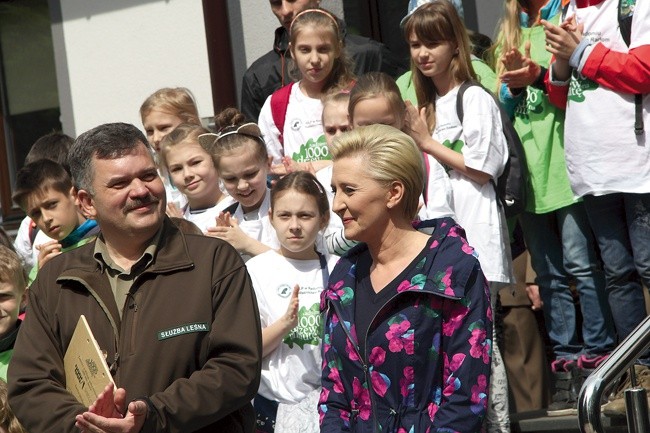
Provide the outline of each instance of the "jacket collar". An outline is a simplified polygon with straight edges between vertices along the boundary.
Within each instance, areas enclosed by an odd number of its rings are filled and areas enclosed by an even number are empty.
[[[184,235],[180,231],[166,215],[163,222],[163,228],[156,254],[152,264],[143,272],[148,273],[161,273],[191,267],[193,262],[189,254]],[[77,280],[87,278],[90,274],[101,273],[100,264],[95,260],[89,260],[86,255],[77,257],[76,262],[71,264],[57,279],[57,283],[65,280],[72,279]],[[88,247],[94,250],[95,241]]]
[[[448,298],[459,299],[465,297],[465,289],[464,282],[468,280],[465,274],[460,278],[460,273],[466,273],[472,271],[461,266],[457,267],[452,266],[457,262],[461,263],[460,254],[474,255],[474,251],[467,243],[464,230],[450,218],[441,218],[416,223],[416,228],[431,235],[428,245],[428,250],[421,261],[415,267],[422,267],[417,271],[417,275],[424,275],[425,278],[413,277],[410,283],[396,288],[396,294],[409,291],[421,291]],[[353,306],[354,290],[356,283],[356,264],[359,256],[368,249],[365,244],[359,244],[351,250],[340,260],[330,279],[330,284],[321,297],[321,310],[325,310],[327,301],[331,301],[344,307]],[[451,242],[460,242],[460,247],[450,248],[445,245]],[[438,278],[429,278],[433,275]]]
[[[81,286],[95,297],[111,320],[115,333],[119,334],[120,317],[108,279],[97,260],[91,257],[95,247],[96,240],[81,248],[89,249],[75,255],[73,260],[55,281],[59,284],[75,282],[75,288]],[[163,228],[156,254],[153,262],[148,268],[144,270],[143,274],[152,273],[156,274],[189,268],[193,267],[193,262],[189,254],[185,237],[169,218],[165,216],[163,222]],[[74,251],[69,254],[74,255]]]

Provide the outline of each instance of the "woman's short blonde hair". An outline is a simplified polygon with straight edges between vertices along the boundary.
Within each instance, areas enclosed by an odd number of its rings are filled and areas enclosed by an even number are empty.
[[[338,159],[363,155],[365,163],[366,172],[370,178],[388,187],[391,183],[396,181],[403,184],[405,190],[403,199],[400,203],[404,217],[410,220],[414,219],[418,211],[419,199],[424,187],[424,164],[422,154],[411,137],[396,128],[379,124],[359,127],[343,134],[335,139],[329,149],[335,165]]]

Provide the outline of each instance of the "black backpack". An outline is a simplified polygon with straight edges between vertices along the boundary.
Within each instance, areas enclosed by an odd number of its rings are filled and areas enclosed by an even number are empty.
[[[512,217],[517,215],[524,211],[526,207],[527,193],[527,185],[529,176],[524,149],[521,141],[509,117],[498,101],[494,98],[493,94],[479,83],[474,81],[465,81],[460,87],[457,95],[456,108],[458,117],[462,125],[463,117],[463,96],[466,90],[472,86],[476,86],[480,87],[493,97],[499,109],[503,127],[503,131],[507,144],[509,155],[505,168],[495,183],[491,180],[504,209],[506,217]]]

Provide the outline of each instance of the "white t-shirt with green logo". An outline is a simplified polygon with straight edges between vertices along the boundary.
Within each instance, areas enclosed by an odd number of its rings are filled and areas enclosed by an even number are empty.
[[[495,181],[504,169],[508,156],[507,144],[503,135],[500,115],[496,103],[490,94],[478,86],[468,87],[463,96],[463,125],[457,115],[456,104],[459,87],[454,88],[444,96],[436,98],[436,124],[432,137],[448,147],[458,149],[463,154],[466,166],[489,174]],[[495,189],[491,182],[481,185],[455,170],[448,171],[453,197],[453,210],[456,216],[456,221],[465,229],[468,242],[478,252],[478,259],[487,280],[491,282],[510,283],[512,276],[509,244],[505,216],[498,203]]]
[[[322,125],[322,112],[323,108],[321,100],[308,97],[300,89],[299,82],[292,86],[286,113],[283,135],[284,147],[279,140],[280,132],[275,124],[271,111],[271,95],[267,98],[261,110],[258,123],[266,144],[268,153],[273,159],[273,164],[280,164],[282,157],[286,155],[298,162],[305,162],[331,159],[326,143]]]
[[[295,404],[306,398],[310,392],[320,387],[322,325],[320,311],[320,295],[323,290],[324,277],[319,260],[297,260],[287,259],[273,249],[250,259],[246,264],[256,294],[262,327],[269,326],[285,314],[295,284],[300,284],[298,326],[291,331],[274,351],[262,360],[262,374],[259,392],[265,398],[287,404]],[[337,261],[337,257],[330,257],[327,261],[328,268],[327,277]]]
[[[643,100],[643,117],[645,124],[645,135],[635,135],[634,128],[635,112],[634,95],[617,92],[602,86],[574,71],[570,81],[565,123],[565,149],[567,166],[572,187],[575,193],[580,196],[589,194],[600,195],[617,192],[636,193],[648,193],[650,189],[650,143],[648,139],[650,127],[650,98],[646,94]],[[595,42],[602,42],[604,46],[618,52],[628,52],[628,48],[623,39],[618,27],[618,0],[606,0],[600,5],[577,9],[572,1],[567,16],[575,13],[577,22],[584,25],[584,35]],[[638,1],[635,8],[631,30],[631,48],[650,44],[650,1]],[[589,48],[582,57],[588,61]]]

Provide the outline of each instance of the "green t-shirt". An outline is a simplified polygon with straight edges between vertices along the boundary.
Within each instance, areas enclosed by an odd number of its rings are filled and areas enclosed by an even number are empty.
[[[514,126],[520,137],[525,150],[529,174],[529,199],[526,210],[537,214],[550,212],[567,206],[579,201],[571,189],[566,166],[563,141],[564,129],[564,111],[551,104],[546,94],[541,90],[529,86],[518,99],[514,112],[515,119]],[[547,69],[552,55],[546,51],[546,40],[543,26],[537,25],[530,28],[522,27],[519,50],[523,53],[526,41],[531,42],[531,59]],[[514,97],[503,85],[499,94],[502,101]],[[559,11],[549,21],[558,24],[560,15]]]
[[[486,88],[494,92],[496,88],[497,79],[495,73],[487,63],[477,57],[472,56],[472,65],[479,81]],[[414,86],[411,80],[411,71],[408,71],[396,80],[399,89],[403,99],[411,101],[413,105],[417,106],[417,99]]]
[[[9,362],[13,354],[13,349],[11,349],[0,353],[0,378],[4,380],[6,383],[7,379],[7,373]]]

